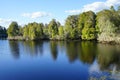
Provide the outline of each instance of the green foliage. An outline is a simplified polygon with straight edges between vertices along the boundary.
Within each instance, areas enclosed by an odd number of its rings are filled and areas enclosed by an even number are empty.
[[[62,36],[64,35],[63,25],[62,27],[61,25],[58,29],[59,31],[59,35]]]
[[[42,39],[44,37],[43,30],[44,25],[41,23],[40,24],[33,22],[35,23],[29,23],[27,26],[26,24],[23,31],[23,35],[25,39],[35,40],[38,39]]]
[[[87,40],[91,40],[96,39],[95,26],[95,20],[96,16],[94,12],[90,11],[86,12],[85,12],[81,14],[80,14],[79,18],[79,22],[78,29],[79,29],[78,34],[80,34],[82,39]]]
[[[87,40],[91,40],[96,39],[95,28],[84,28],[82,31],[82,39]]]
[[[17,23],[18,22],[12,22],[9,27],[7,31],[8,35],[8,37],[20,36],[19,35],[19,27]]]
[[[63,26],[61,26],[58,28],[59,36],[61,39],[64,39],[64,31]]]
[[[36,26],[30,26],[29,29],[29,37],[31,40],[35,40],[36,38],[36,30],[35,29],[37,28],[33,28]]]
[[[48,24],[45,24],[44,28],[43,26],[43,31],[44,37],[45,39],[49,39],[49,35],[48,28]]]
[[[55,19],[51,19],[53,20],[49,22],[51,23],[48,24],[48,30],[50,38],[54,38],[57,34],[58,36],[58,28],[60,25],[58,21],[57,23]]]
[[[26,24],[23,29],[23,37],[26,39],[30,38],[29,37],[29,29]]]
[[[96,24],[96,28],[99,34],[98,35],[98,40],[101,41],[108,41],[108,42],[116,40],[115,38],[117,34],[118,36],[120,32],[120,27],[119,29],[120,23],[120,16],[116,11],[114,12],[110,10],[102,10],[104,11],[99,11],[101,12],[97,13],[97,16],[96,21],[97,19]]]
[[[40,38],[38,39],[42,38],[43,34],[44,36],[43,31],[43,27],[44,27],[43,23],[39,23],[41,24],[37,24],[36,27],[36,32],[37,38]]]
[[[23,36],[23,29],[20,25],[19,30],[19,35],[22,36]]]
[[[72,38],[76,39],[77,38],[76,34],[72,34],[75,33],[76,33],[78,25],[78,15],[70,15],[72,16],[68,16],[67,20],[66,18],[65,27],[65,38],[68,39],[74,39]]]
[[[109,10],[103,10],[99,12],[96,15],[94,12],[90,11],[84,12],[78,15],[72,15],[68,16],[65,22],[64,28],[63,26],[61,26],[60,22],[59,22],[54,19],[52,19],[49,23],[49,24],[38,23],[34,22],[24,26],[23,28],[19,26],[18,26],[17,22],[12,22],[9,27],[7,31],[8,35],[8,37],[22,36],[26,39],[29,40],[52,39],[56,39],[60,40],[67,39],[77,39],[88,40],[92,40],[97,39],[99,41],[105,41],[112,42],[110,41],[119,42],[120,44],[120,5],[116,11],[112,5]],[[0,26],[0,34],[4,32],[6,31],[4,30],[2,30]]]
[[[77,31],[77,29],[75,28],[71,30],[70,35],[71,40],[72,39],[76,39],[78,34]]]

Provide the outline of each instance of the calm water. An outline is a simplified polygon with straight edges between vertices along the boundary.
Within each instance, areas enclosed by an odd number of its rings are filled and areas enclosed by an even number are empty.
[[[26,41],[16,41],[0,40],[0,80],[91,80],[95,79],[104,80],[115,80],[120,79],[120,46],[117,45],[99,44],[95,42],[81,42],[77,41],[71,42],[61,41],[56,42],[50,41],[41,41],[37,42],[31,41],[24,42]]]

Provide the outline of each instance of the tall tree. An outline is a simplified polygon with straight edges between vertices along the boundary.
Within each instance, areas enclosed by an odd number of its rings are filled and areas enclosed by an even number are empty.
[[[49,22],[51,23],[48,24],[48,30],[50,38],[54,38],[57,34],[58,36],[58,27],[61,25],[57,23],[59,22],[55,22],[57,21],[55,19],[51,19],[53,20]]]
[[[23,36],[25,39],[29,39],[29,28],[26,24],[23,28]]]
[[[79,30],[79,34],[81,34],[81,38],[85,40],[91,40],[96,38],[95,27],[95,20],[96,16],[94,12],[90,11],[86,12],[82,12],[84,13],[80,14],[79,19],[79,23],[78,28]]]
[[[18,22],[12,22],[9,26],[8,31],[7,29],[8,37],[12,37],[20,35],[19,34],[19,27],[17,23]]]
[[[43,27],[44,27],[43,23],[39,23],[38,25],[37,23],[36,30],[37,34],[36,32],[37,36],[37,38],[40,39],[42,39],[44,35],[43,31]]]
[[[60,26],[58,29],[59,34],[60,38],[62,38],[63,40],[64,36],[64,30],[63,26]]]
[[[119,35],[120,31],[120,27],[119,29],[120,23],[120,15],[117,14],[117,12],[114,12],[110,10],[103,10],[98,13],[97,12],[97,17],[96,20],[97,20],[96,24],[97,22],[96,27],[99,32],[97,33],[99,33],[98,36],[98,40],[101,41],[108,41],[106,42],[116,41],[117,40],[117,36],[115,35]]]
[[[72,16],[68,16],[65,22],[65,37],[70,39],[74,39],[77,38],[77,34],[76,36],[77,32],[77,30],[76,32],[78,25],[78,15],[70,15]]]

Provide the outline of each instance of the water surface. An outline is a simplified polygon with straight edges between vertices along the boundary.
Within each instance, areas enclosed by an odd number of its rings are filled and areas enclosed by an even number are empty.
[[[0,40],[0,80],[90,80],[97,79],[102,80],[100,79],[111,80],[115,80],[120,78],[120,46],[118,45],[100,44],[100,43],[85,41],[87,42],[73,41],[16,41]]]

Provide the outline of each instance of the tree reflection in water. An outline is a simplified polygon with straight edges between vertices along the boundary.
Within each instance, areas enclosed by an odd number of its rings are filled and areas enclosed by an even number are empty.
[[[51,54],[54,60],[56,60],[58,55],[58,48],[57,47],[58,43],[55,41],[50,41],[50,46]]]
[[[70,62],[72,62],[76,60],[78,56],[78,44],[75,42],[66,42],[65,46],[66,48],[66,53],[68,57]]]
[[[80,48],[81,50],[79,52],[79,57],[80,61],[84,62],[82,63],[92,64],[94,62],[97,52],[96,54],[97,49],[97,45],[96,42],[92,42],[88,41],[84,42],[85,41],[81,42],[81,47]]]
[[[93,63],[95,62],[99,65],[95,67],[97,67],[101,71],[106,72],[110,74],[111,74],[112,78],[116,79],[115,75],[117,74],[120,74],[120,46],[118,45],[101,44],[99,43],[88,41],[81,41],[83,42],[77,41],[48,41],[49,45],[46,45],[46,41],[9,41],[10,50],[12,55],[16,58],[20,58],[19,57],[21,54],[21,50],[25,52],[25,54],[28,54],[32,56],[44,55],[44,50],[50,50],[49,52],[51,53],[53,60],[57,60],[58,56],[58,52],[60,54],[64,53],[66,54],[68,59],[71,64],[72,61],[72,63],[78,60],[84,64],[89,64],[89,66],[97,65]],[[118,77],[120,75],[116,76]],[[50,47],[45,47],[48,46]]]
[[[15,59],[18,59],[20,57],[19,46],[18,42],[16,41],[9,41],[9,44],[11,53]]]
[[[120,47],[119,45],[115,45],[103,44],[98,44],[98,51],[97,60],[100,67],[100,70],[105,71],[106,71],[112,74],[111,77],[112,75],[112,79],[120,79],[120,49],[119,51]]]
[[[43,53],[43,42],[41,41],[36,41],[38,42],[32,41],[25,41],[27,42],[23,42],[24,48],[28,55],[29,54],[32,56],[38,56],[39,54],[42,55]]]

